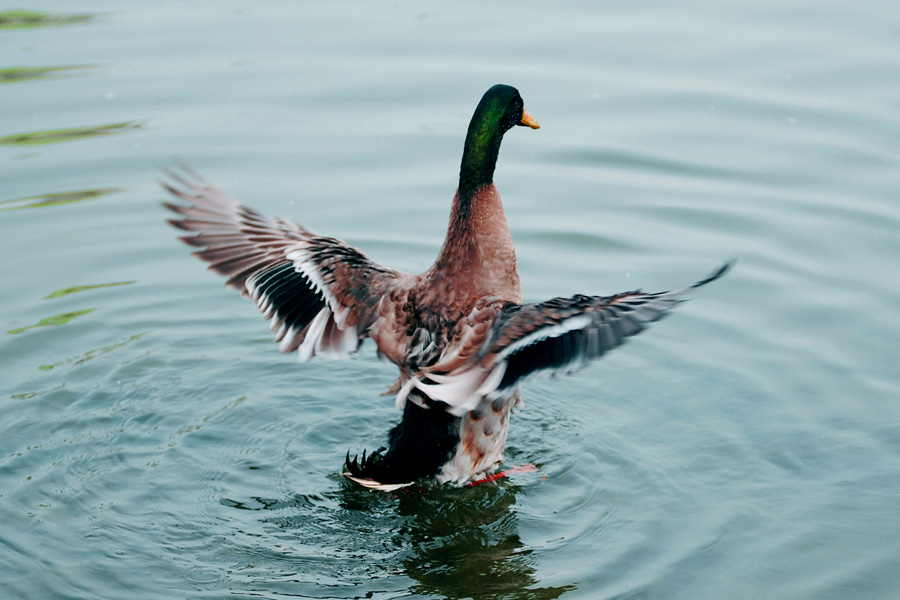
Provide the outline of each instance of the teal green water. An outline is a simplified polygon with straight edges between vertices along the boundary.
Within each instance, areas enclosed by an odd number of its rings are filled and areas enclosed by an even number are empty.
[[[809,2],[461,2],[49,2],[0,15],[0,417],[0,598],[402,598],[545,599],[652,598],[894,599],[900,586],[900,276],[900,8],[891,3]],[[257,209],[347,240],[389,266],[415,272],[429,266],[442,242],[468,119],[483,91],[499,81],[517,86],[541,130],[514,129],[505,139],[496,176],[516,244],[526,299],[670,288],[696,280],[726,258],[738,258],[735,269],[646,333],[574,377],[528,382],[510,433],[507,466],[535,463],[540,469],[492,485],[392,495],[354,489],[338,476],[345,451],[377,447],[399,414],[381,393],[395,376],[368,344],[353,361],[305,363],[280,355],[257,311],[194,260],[164,221],[158,171],[178,157]]]

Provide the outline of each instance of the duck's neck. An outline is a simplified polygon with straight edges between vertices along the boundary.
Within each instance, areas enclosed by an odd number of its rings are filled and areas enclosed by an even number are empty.
[[[466,302],[485,295],[497,296],[512,301],[521,302],[521,294],[514,247],[499,194],[493,184],[479,186],[466,203],[462,203],[462,191],[457,192],[451,212],[447,236],[431,272],[452,281],[465,311],[470,308]]]
[[[501,124],[502,110],[496,99],[486,95],[476,110],[468,129],[460,172],[460,181],[451,212],[447,237],[433,268],[433,272],[454,282],[462,305],[467,301],[485,294],[499,296],[515,301],[522,301],[514,249],[499,194],[493,184],[493,175],[502,138],[506,130]]]
[[[504,131],[501,124],[502,111],[486,96],[476,109],[469,126],[464,148],[460,171],[458,201],[461,214],[466,215],[469,211],[476,191],[492,183],[495,168]]]

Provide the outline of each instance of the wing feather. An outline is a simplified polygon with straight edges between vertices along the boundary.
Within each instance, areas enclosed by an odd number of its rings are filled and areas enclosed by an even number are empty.
[[[445,402],[453,415],[460,416],[478,407],[484,399],[492,400],[510,396],[524,379],[539,373],[564,374],[572,373],[621,345],[630,337],[638,334],[650,324],[666,316],[670,310],[680,304],[687,293],[724,275],[733,263],[728,262],[704,279],[688,287],[668,292],[646,293],[635,291],[609,296],[591,296],[577,295],[570,298],[555,298],[541,303],[525,304],[507,303],[488,305],[485,310],[492,310],[492,323],[477,351],[470,353],[465,363],[456,363],[451,371],[440,371],[445,362],[439,361],[434,372],[424,371],[415,381],[415,386],[433,398]]]
[[[181,217],[168,221],[176,227],[193,234],[180,238],[189,245],[199,249],[192,254],[209,263],[209,268],[228,278],[226,284],[254,302],[268,321],[282,352],[298,351],[301,360],[307,360],[316,354],[343,357],[355,351],[377,317],[377,306],[384,294],[404,274],[382,267],[357,250],[336,239],[316,235],[301,226],[278,219],[269,219],[205,181],[182,164],[182,173],[167,171],[169,181],[161,182],[166,191],[185,203],[163,202],[164,206]]]

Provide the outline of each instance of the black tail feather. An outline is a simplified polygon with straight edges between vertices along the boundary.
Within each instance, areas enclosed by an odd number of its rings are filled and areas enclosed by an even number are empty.
[[[383,484],[406,483],[423,478],[436,476],[453,455],[459,443],[459,418],[453,416],[443,407],[426,398],[420,398],[432,408],[423,408],[411,400],[407,400],[401,421],[390,431],[388,448],[382,447],[370,454],[363,451],[362,457],[356,455],[351,459],[348,451],[345,460],[344,468],[346,473],[354,477],[373,480]]]

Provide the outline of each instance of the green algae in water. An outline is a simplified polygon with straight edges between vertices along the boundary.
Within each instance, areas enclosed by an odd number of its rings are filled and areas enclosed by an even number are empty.
[[[227,411],[232,409],[240,405],[246,400],[247,396],[242,396],[223,407],[203,417],[201,421],[193,424],[183,426],[176,431],[173,436],[176,435],[181,435],[199,430],[203,425],[205,423]]]
[[[37,145],[55,143],[87,138],[118,134],[140,128],[142,123],[134,121],[88,127],[80,127],[21,133],[0,137],[0,145]]]
[[[50,79],[83,74],[86,70],[96,68],[92,66],[62,66],[60,67],[21,67],[0,69],[0,83],[10,83],[35,80]]]
[[[80,316],[94,312],[94,308],[77,311],[63,313],[42,319],[36,324],[31,326],[10,330],[6,332],[7,334],[18,335],[32,329],[48,326],[56,326],[63,325]]]
[[[135,334],[124,340],[95,350],[91,350],[80,356],[49,365],[41,365],[37,368],[42,371],[49,371],[57,367],[68,364],[76,365],[81,365],[93,359],[106,354],[112,351],[125,346],[136,340],[140,339],[149,334],[151,332],[144,332]]]
[[[101,188],[103,189],[84,190],[46,194],[23,198],[0,201],[0,212],[5,211],[17,210],[31,208],[39,208],[56,206],[70,204],[99,197],[110,194],[124,191],[124,188]],[[9,204],[21,204],[13,206],[1,206]]]
[[[48,14],[35,11],[19,10],[7,10],[0,13],[0,29],[30,28],[48,26],[68,25],[84,23],[92,19],[94,15],[88,14]]]
[[[75,286],[59,289],[46,296],[44,299],[50,299],[60,297],[79,292],[103,288],[134,284],[137,281],[125,281],[123,282],[116,282],[100,284]]]

